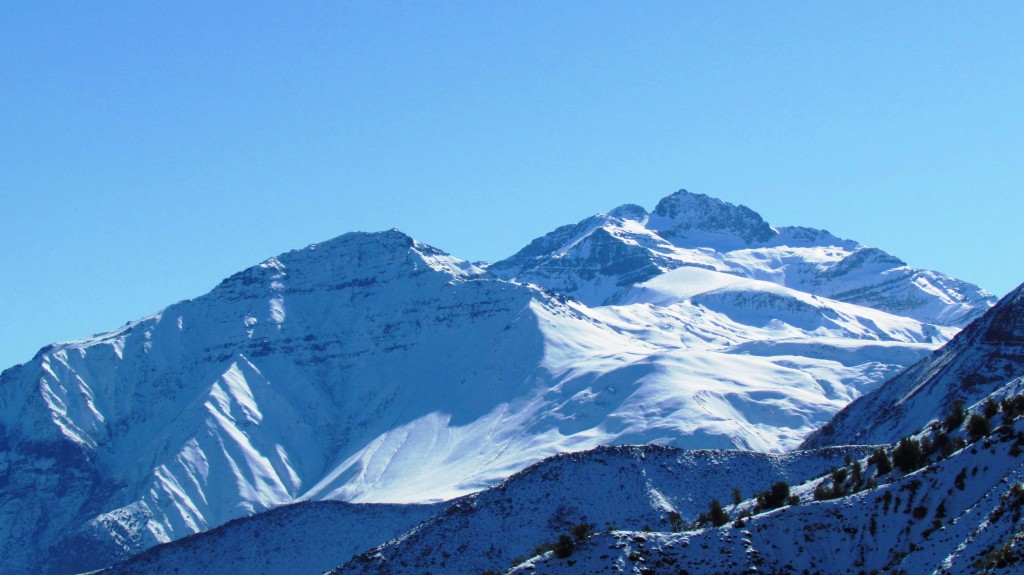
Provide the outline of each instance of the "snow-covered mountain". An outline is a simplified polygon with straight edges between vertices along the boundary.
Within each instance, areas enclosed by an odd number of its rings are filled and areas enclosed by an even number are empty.
[[[280,255],[228,278],[208,294],[91,338],[45,347],[34,359],[0,374],[0,571],[68,573],[102,567],[141,550],[277,506],[304,500],[407,503],[448,500],[481,490],[546,457],[608,444],[656,443],[689,448],[740,448],[773,453],[792,448],[843,406],[950,339],[963,319],[981,313],[990,303],[983,291],[938,274],[885,265],[853,265],[872,252],[819,231],[769,228],[752,211],[681,192],[665,199],[651,215],[631,206],[595,218],[618,226],[596,227],[560,252],[577,258],[587,244],[604,268],[564,267],[557,276],[582,290],[534,281],[536,269],[554,270],[552,250],[532,249],[546,265],[512,267],[507,259],[484,270],[397,232],[356,233]],[[612,242],[610,255],[588,243],[593,238],[636,229],[640,239]],[[656,263],[657,274],[635,262],[662,252],[674,263]],[[613,300],[590,297],[614,282]],[[889,313],[902,310],[935,322]],[[664,244],[643,245],[656,234]]]
[[[970,407],[990,397],[997,399],[1017,392],[1021,386],[1019,377],[1024,374],[1024,284],[1006,296],[982,317],[967,327],[949,343],[874,391],[862,397],[844,409],[829,423],[809,437],[804,444],[806,448],[863,443],[884,443],[893,442],[916,431],[932,420],[941,418],[958,399]]]
[[[934,324],[964,326],[995,302],[995,297],[978,287],[934,271],[915,269],[881,250],[836,237],[826,231],[803,227],[772,227],[752,209],[682,190],[661,200],[651,214],[639,206],[626,205],[554,231],[534,241],[512,257],[494,264],[488,269],[501,277],[512,277],[578,298],[589,305],[618,304],[634,285],[676,268],[691,266],[774,283],[819,296],[864,306]]]

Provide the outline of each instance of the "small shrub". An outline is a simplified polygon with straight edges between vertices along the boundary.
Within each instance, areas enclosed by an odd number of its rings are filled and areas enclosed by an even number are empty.
[[[972,441],[976,441],[990,434],[991,432],[991,426],[988,418],[983,415],[978,413],[973,413],[970,418],[967,425],[967,431]]]
[[[595,526],[592,524],[584,521],[573,526],[570,531],[573,538],[578,542],[582,541],[592,536],[595,530]]]
[[[944,433],[940,433],[935,436],[934,445],[934,449],[940,453],[943,458],[947,457],[953,453],[954,449],[953,443],[948,434]]]
[[[830,489],[825,486],[824,482],[817,485],[813,493],[814,500],[819,501],[829,500],[834,498],[834,491]]]
[[[554,543],[547,542],[549,543],[544,543],[535,547],[533,551],[532,550],[532,555],[537,556],[541,555],[550,551],[554,548]]]
[[[988,398],[983,404],[982,406],[985,417],[990,418],[994,417],[999,411],[999,406],[992,398]]]
[[[863,480],[863,471],[861,463],[858,459],[852,464],[851,480],[852,484],[855,488],[859,487]]]
[[[1012,421],[1022,414],[1024,414],[1024,395],[1016,395],[1018,396],[1007,397],[1002,400],[1000,405],[1004,416],[1004,421]]]
[[[555,556],[559,558],[566,558],[572,555],[575,549],[575,541],[569,535],[561,534],[552,549]]]
[[[920,444],[922,453],[926,456],[930,455],[935,452],[935,446],[931,436],[925,435],[920,439]]]

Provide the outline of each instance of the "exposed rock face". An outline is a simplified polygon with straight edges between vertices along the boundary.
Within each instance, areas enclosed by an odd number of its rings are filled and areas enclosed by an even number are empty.
[[[698,247],[699,235],[696,242],[688,238],[688,233],[701,232],[739,238],[749,246],[754,244],[768,242],[778,234],[760,215],[745,206],[732,204],[701,194],[692,194],[683,189],[659,201],[649,227],[660,232],[662,236],[674,240],[675,245],[697,244],[692,247]]]

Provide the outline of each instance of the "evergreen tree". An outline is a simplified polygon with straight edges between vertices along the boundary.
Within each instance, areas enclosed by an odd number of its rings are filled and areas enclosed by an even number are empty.
[[[883,449],[879,448],[869,457],[868,462],[870,464],[875,464],[878,475],[888,474],[892,470],[892,466],[887,455]]]
[[[673,510],[668,512],[668,518],[671,528],[673,532],[678,532],[682,531],[684,527],[684,523],[682,518],[680,514],[676,511]]]
[[[852,475],[851,479],[852,485],[855,489],[859,487],[863,480],[863,474],[862,466],[859,460],[854,461],[852,468]]]
[[[953,402],[949,412],[944,419],[944,426],[947,432],[953,431],[959,428],[966,418],[966,411],[964,407],[964,402],[960,399],[955,399]]]
[[[924,465],[924,457],[919,443],[916,439],[910,438],[902,438],[893,453],[893,464],[904,473],[909,473],[920,468]]]
[[[729,516],[723,509],[720,503],[717,499],[713,499],[710,504],[709,518],[712,524],[717,527],[726,524],[729,520]]]

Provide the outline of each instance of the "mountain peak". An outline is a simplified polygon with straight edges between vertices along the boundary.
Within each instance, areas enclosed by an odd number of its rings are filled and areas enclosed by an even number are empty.
[[[645,222],[649,215],[646,209],[636,204],[625,204],[615,208],[608,213],[609,216],[625,220],[631,220],[643,223]]]
[[[747,244],[766,242],[776,235],[776,231],[757,213],[743,205],[737,205],[702,194],[695,194],[682,189],[660,200],[654,211],[651,227],[674,240],[690,238],[700,232],[722,235],[738,236]]]
[[[258,296],[267,290],[280,291],[285,285],[291,290],[307,291],[318,289],[332,290],[340,286],[380,284],[429,271],[437,274],[441,281],[481,275],[483,270],[430,245],[417,241],[395,228],[378,232],[352,232],[281,254],[233,275],[222,281],[216,291],[230,299]]]
[[[414,239],[396,228],[377,232],[349,232],[328,240],[311,244],[305,248],[299,249],[292,252],[312,251],[328,249],[350,249],[355,246],[362,245],[375,245],[386,251],[405,251],[416,243]]]

